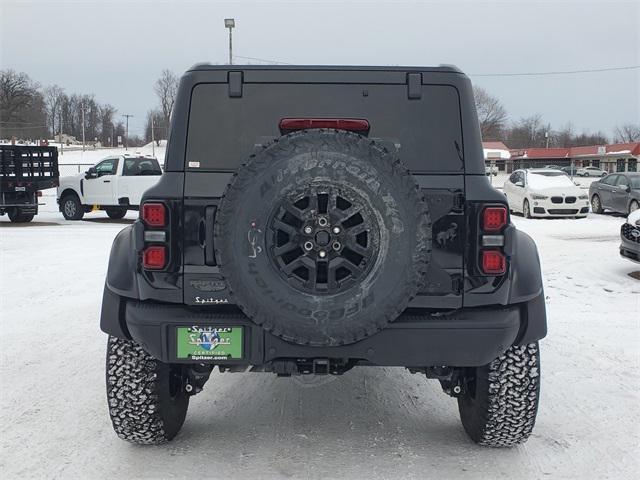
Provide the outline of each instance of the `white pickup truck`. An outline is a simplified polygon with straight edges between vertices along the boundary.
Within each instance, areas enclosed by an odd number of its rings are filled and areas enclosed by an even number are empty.
[[[60,211],[67,220],[80,220],[85,213],[96,209],[105,210],[109,217],[115,219],[123,218],[128,210],[138,210],[143,192],[158,182],[162,171],[157,159],[149,156],[131,155],[126,154],[107,157],[84,173],[73,176],[60,178],[57,196]]]

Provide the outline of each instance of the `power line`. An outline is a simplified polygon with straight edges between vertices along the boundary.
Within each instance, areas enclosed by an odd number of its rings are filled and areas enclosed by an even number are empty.
[[[639,69],[640,65],[632,65],[629,66],[597,68],[577,70],[556,71],[536,72],[510,73],[494,73],[478,74],[470,73],[469,76],[484,77],[529,76],[538,76],[557,75],[574,74],[591,73],[615,71]]]
[[[627,66],[613,67],[594,68],[574,70],[547,71],[535,72],[511,72],[489,73],[469,73],[468,76],[483,77],[517,76],[536,76],[559,75],[574,74],[593,73],[613,71],[619,71],[640,69],[640,65],[631,65]],[[263,58],[237,55],[234,55],[234,57],[271,63],[285,65],[293,65],[293,64],[276,60]]]
[[[239,58],[253,60],[271,63],[275,64],[288,65],[292,65],[294,64],[273,60],[269,59],[265,59],[254,57],[235,55],[234,56],[235,58]]]

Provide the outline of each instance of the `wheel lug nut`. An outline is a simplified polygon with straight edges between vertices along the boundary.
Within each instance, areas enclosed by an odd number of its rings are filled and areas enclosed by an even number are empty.
[[[321,258],[325,258],[326,256],[326,252],[323,250],[322,250],[318,252],[319,257]]]
[[[305,226],[304,229],[304,233],[307,234],[311,234],[312,232],[312,227],[310,226]]]
[[[318,220],[318,224],[322,227],[327,226],[328,224],[328,222],[326,218],[324,217],[320,217]]]
[[[334,226],[332,230],[334,234],[339,234],[341,230],[340,229],[338,226]]]
[[[304,246],[305,250],[309,251],[313,249],[313,243],[309,241],[308,241],[304,243]]]
[[[340,242],[337,242],[337,241],[332,244],[332,248],[337,251],[340,250],[341,246]]]

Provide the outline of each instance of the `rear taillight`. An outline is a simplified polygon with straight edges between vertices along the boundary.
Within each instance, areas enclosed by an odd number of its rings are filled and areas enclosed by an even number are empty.
[[[156,270],[160,270],[164,268],[166,263],[167,255],[167,250],[166,246],[162,245],[154,245],[146,248],[143,252],[143,265],[145,269]]]
[[[279,127],[282,133],[286,133],[299,130],[319,128],[327,128],[345,130],[363,133],[369,131],[370,125],[366,119],[329,118],[284,118],[280,120]]]
[[[492,205],[483,207],[481,212],[480,227],[480,252],[479,265],[483,274],[488,275],[502,275],[506,273],[507,264],[507,260],[503,250],[505,244],[504,229],[508,224],[508,212],[506,206],[502,205]]]
[[[146,202],[141,207],[141,217],[144,228],[143,238],[144,244],[142,251],[142,264],[144,269],[151,270],[162,270],[166,268],[169,258],[169,232],[167,228],[169,225],[169,213],[165,204],[160,202]]]
[[[496,275],[503,275],[506,271],[506,257],[501,251],[497,250],[483,250],[481,253],[481,257],[482,269],[485,274]]]
[[[161,203],[144,203],[142,210],[142,218],[146,225],[153,227],[164,227],[166,224],[166,212],[165,205]]]
[[[482,214],[482,229],[487,232],[496,232],[501,230],[507,223],[507,212],[506,207],[500,206],[485,207]]]

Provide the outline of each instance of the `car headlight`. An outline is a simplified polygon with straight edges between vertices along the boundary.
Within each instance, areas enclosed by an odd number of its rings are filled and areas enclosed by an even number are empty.
[[[583,195],[579,195],[579,197],[577,197],[581,200],[586,200],[588,199],[588,195],[584,194]]]
[[[548,196],[536,194],[532,194],[532,199],[539,200],[545,200],[549,198]]]

